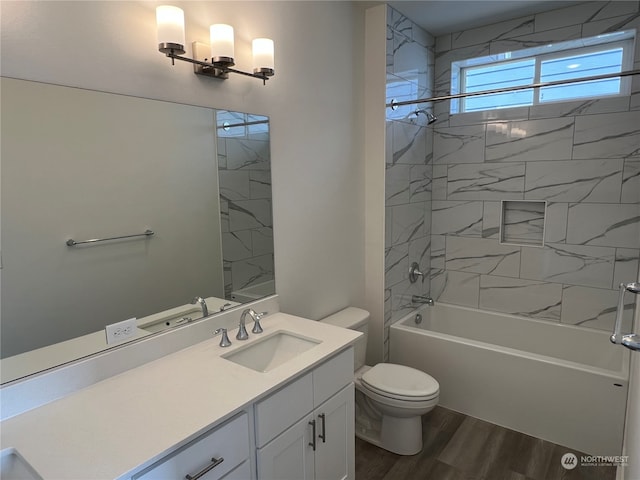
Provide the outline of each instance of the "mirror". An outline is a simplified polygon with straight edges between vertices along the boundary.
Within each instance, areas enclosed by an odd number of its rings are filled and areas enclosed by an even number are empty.
[[[1,324],[2,384],[7,382],[172,327],[187,324],[203,317],[203,306],[194,297],[203,297],[209,314],[275,293],[272,230],[269,125],[268,117],[6,78],[2,78],[1,289]],[[105,326],[135,317],[134,328],[117,330],[114,344],[106,343]]]

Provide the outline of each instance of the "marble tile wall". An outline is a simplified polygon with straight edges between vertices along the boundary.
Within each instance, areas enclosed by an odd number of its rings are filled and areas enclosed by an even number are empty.
[[[386,227],[385,250],[385,300],[384,359],[388,358],[388,333],[390,324],[418,306],[411,301],[414,294],[428,295],[430,288],[431,236],[431,217],[433,128],[427,125],[427,115],[413,113],[418,109],[433,110],[431,105],[412,105],[394,110],[387,108],[386,126],[385,223]],[[433,77],[435,41],[433,37],[391,7],[387,8],[387,102],[423,98],[433,95]],[[408,277],[411,262],[418,262],[426,280],[411,284]]]
[[[259,284],[274,279],[272,203],[271,188],[270,149],[268,125],[254,125],[233,127],[227,130],[219,128],[217,138],[223,260],[225,297],[230,298],[231,292]],[[217,112],[217,125],[226,123],[233,125],[261,120],[265,118],[234,112]]]
[[[483,112],[451,114],[449,102],[439,102],[435,107],[439,119],[434,125],[432,145],[431,233],[431,296],[440,301],[610,331],[614,320],[618,283],[637,280],[640,255],[640,79],[633,78],[630,96],[550,104]],[[449,93],[452,61],[632,28],[640,28],[639,2],[590,2],[436,38],[435,94]],[[500,244],[501,201],[546,201],[543,247]],[[631,320],[632,296],[627,294],[626,329]],[[636,45],[634,69],[640,68],[640,45]],[[539,235],[540,222],[538,217],[535,226]]]

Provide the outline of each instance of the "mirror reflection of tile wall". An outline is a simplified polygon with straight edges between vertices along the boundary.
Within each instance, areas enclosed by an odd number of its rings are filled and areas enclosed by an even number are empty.
[[[253,295],[258,297],[275,292],[274,287],[273,235],[269,127],[268,117],[220,110],[217,114],[217,140],[219,175],[225,298],[237,301],[249,301]]]

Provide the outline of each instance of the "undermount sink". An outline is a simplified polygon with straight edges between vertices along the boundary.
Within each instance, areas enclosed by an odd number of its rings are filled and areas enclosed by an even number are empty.
[[[259,372],[267,372],[290,360],[308,350],[321,343],[320,341],[284,331],[279,331],[273,333],[236,350],[228,354],[222,355],[222,358]]]
[[[3,480],[42,480],[42,478],[20,454],[13,448],[8,448],[0,451],[0,478]]]

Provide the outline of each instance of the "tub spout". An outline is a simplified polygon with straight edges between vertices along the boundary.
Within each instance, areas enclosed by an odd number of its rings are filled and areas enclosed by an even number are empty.
[[[435,305],[434,304],[434,300],[430,297],[419,295],[413,295],[412,298],[412,303],[416,303],[425,304],[431,306]]]

